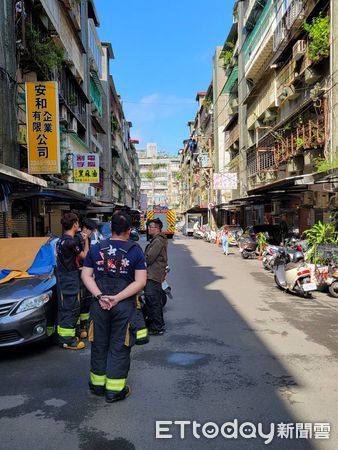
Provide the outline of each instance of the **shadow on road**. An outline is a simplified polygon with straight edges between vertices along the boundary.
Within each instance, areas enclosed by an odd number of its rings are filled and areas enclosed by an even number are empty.
[[[178,421],[196,421],[201,424],[213,422],[219,425],[237,419],[239,423],[250,422],[256,425],[261,422],[266,433],[271,424],[304,422],[306,418],[293,417],[287,406],[294,387],[300,388],[301,382],[291,374],[243,319],[229,299],[212,286],[220,280],[210,265],[200,265],[192,256],[183,238],[171,245],[169,250],[171,270],[169,282],[172,286],[174,299],[168,301],[166,313],[167,332],[163,336],[153,337],[148,345],[134,349],[129,380],[134,394],[123,403],[106,405],[101,398],[92,397],[86,392],[89,362],[89,349],[82,352],[67,352],[55,347],[12,350],[2,354],[0,365],[0,432],[2,439],[2,448],[26,448],[21,445],[37,448],[99,449],[171,449],[175,446],[179,449],[225,448],[233,450],[272,448],[309,450],[315,448],[307,439],[290,440],[277,438],[277,431],[273,441],[267,446],[261,437],[246,439],[226,439],[220,435],[212,439],[203,436],[199,439],[194,437],[191,428],[187,427],[185,439],[180,439],[178,426],[169,426],[173,439],[155,439],[155,420]],[[200,259],[211,264],[212,255],[206,253]]]

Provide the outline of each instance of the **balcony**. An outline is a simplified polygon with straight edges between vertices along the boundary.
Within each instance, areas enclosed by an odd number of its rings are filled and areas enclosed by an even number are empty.
[[[277,24],[273,36],[273,51],[276,52],[282,45],[287,43],[288,39],[289,32],[300,27],[306,16],[306,12],[305,10],[306,6],[304,0],[287,0],[281,9],[279,14],[277,18]]]
[[[273,37],[275,17],[275,9],[272,0],[268,0],[253,30],[246,40],[243,48],[244,52],[245,67],[246,77],[255,80],[263,69],[273,53]]]
[[[234,66],[229,76],[228,77],[223,89],[222,93],[224,94],[225,93],[229,94],[230,93],[233,91],[235,86],[237,86],[238,78],[238,66]]]
[[[239,124],[237,123],[235,127],[231,129],[231,130],[228,134],[228,136],[225,142],[225,150],[230,149],[234,146],[235,146],[237,142],[239,139]]]
[[[249,0],[249,4],[248,5],[246,14],[244,18],[244,25],[246,29],[253,29],[257,17],[261,12],[265,5],[266,1],[267,0]]]
[[[266,80],[265,84],[256,100],[255,101],[248,111],[248,116],[247,123],[248,129],[253,129],[256,124],[257,120],[262,119],[265,114],[268,110],[277,106],[276,87],[276,83],[274,75]]]
[[[90,78],[90,96],[92,103],[92,112],[94,113],[98,113],[99,117],[102,117],[102,96],[100,91],[97,86],[97,84],[92,76]]]
[[[98,73],[99,78],[102,78],[102,62],[103,52],[101,46],[100,40],[96,31],[95,23],[94,23],[93,19],[89,19],[88,22],[89,47],[89,56],[91,68]]]
[[[61,6],[60,2],[56,2],[55,0],[41,0],[42,5],[50,22],[49,26],[50,34],[56,45],[61,46],[65,49],[65,59],[67,63],[77,80],[81,82],[84,78],[84,71],[81,44],[79,39],[75,34],[69,22],[69,15]],[[79,12],[79,5],[72,5],[72,12],[76,7],[77,15]]]

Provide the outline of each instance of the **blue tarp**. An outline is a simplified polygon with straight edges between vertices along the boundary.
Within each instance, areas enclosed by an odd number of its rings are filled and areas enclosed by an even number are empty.
[[[31,275],[40,275],[50,273],[54,268],[56,263],[55,258],[55,247],[57,239],[53,239],[55,240],[49,242],[42,246],[36,256],[32,265],[27,271]]]
[[[36,255],[34,260],[31,266],[26,272],[31,275],[37,276],[45,274],[48,274],[52,272],[56,264],[55,253],[55,249],[56,243],[58,239],[53,239],[42,246]],[[3,269],[0,272],[0,280],[8,276],[13,270]]]

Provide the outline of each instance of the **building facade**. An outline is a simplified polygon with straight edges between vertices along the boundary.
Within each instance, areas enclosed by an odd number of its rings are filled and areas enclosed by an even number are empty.
[[[110,62],[114,57],[111,45],[100,41],[98,32],[99,20],[93,0],[84,1],[70,0],[39,0],[28,2],[4,0],[5,16],[1,14],[0,23],[1,34],[6,37],[0,51],[0,94],[2,111],[6,111],[0,121],[0,186],[7,200],[0,212],[0,236],[6,236],[15,231],[21,236],[42,235],[51,231],[60,235],[60,217],[66,211],[73,210],[82,215],[111,213],[117,203],[133,208],[138,207],[140,186],[136,149],[130,138],[131,123],[125,119],[121,102],[116,93],[110,70]],[[25,82],[37,82],[57,81],[58,89],[58,113],[60,144],[60,172],[31,176],[29,170],[26,113],[26,97]],[[95,156],[98,166],[95,170],[98,175],[96,182],[74,176],[74,165],[77,158],[81,161]],[[120,104],[118,117],[120,128],[116,128],[113,113],[116,101]],[[117,163],[123,167],[121,179],[116,170]],[[119,139],[117,151],[114,143]]]
[[[212,108],[211,170],[214,174],[209,183],[209,200],[215,207],[213,212],[218,224],[239,222],[243,225],[263,223],[277,224],[284,216],[290,226],[303,231],[319,220],[328,221],[330,213],[337,207],[335,175],[337,164],[337,139],[334,132],[337,128],[337,119],[334,114],[333,102],[337,95],[336,71],[333,55],[337,53],[337,21],[332,18],[329,2],[318,0],[249,0],[234,2],[234,19],[222,49],[217,48],[213,62],[212,104],[207,106]],[[184,211],[203,206],[204,198],[193,193],[205,171],[198,161],[198,135],[207,136],[206,128],[201,127],[204,106],[199,105],[193,127],[189,131],[189,137],[182,152],[182,197],[187,193]],[[220,76],[219,63],[223,66],[224,76]],[[322,38],[319,42],[316,37],[320,31]],[[200,183],[196,192],[202,192]],[[227,190],[227,177],[231,182]]]
[[[175,157],[165,156],[159,153],[156,144],[150,142],[145,150],[138,150],[141,183],[140,190],[141,194],[146,195],[148,207],[168,207],[179,211],[179,183],[180,159]]]

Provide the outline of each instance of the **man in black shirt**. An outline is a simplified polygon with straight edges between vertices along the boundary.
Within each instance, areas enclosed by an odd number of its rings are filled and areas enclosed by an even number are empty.
[[[64,234],[57,244],[57,277],[59,298],[58,311],[58,334],[59,344],[62,348],[79,350],[85,347],[85,344],[76,338],[76,327],[80,314],[80,300],[79,296],[80,286],[80,279],[79,274],[80,260],[84,259],[89,249],[89,242],[88,237],[84,232],[82,235],[84,242],[84,248],[81,247],[74,237],[79,228],[79,220],[76,214],[72,213],[66,213],[61,220],[62,225],[64,230]]]
[[[81,280],[81,275],[80,277],[80,322],[77,328],[77,335],[82,339],[87,338],[88,332],[88,326],[90,306],[92,299],[92,295],[86,288]],[[97,228],[97,225],[95,221],[89,218],[85,218],[82,222],[82,229],[75,234],[74,239],[83,252],[85,249],[85,243],[84,234],[88,239],[88,250],[90,249],[91,243],[91,237]],[[79,260],[80,267],[79,269],[81,274],[83,264],[83,260]]]

